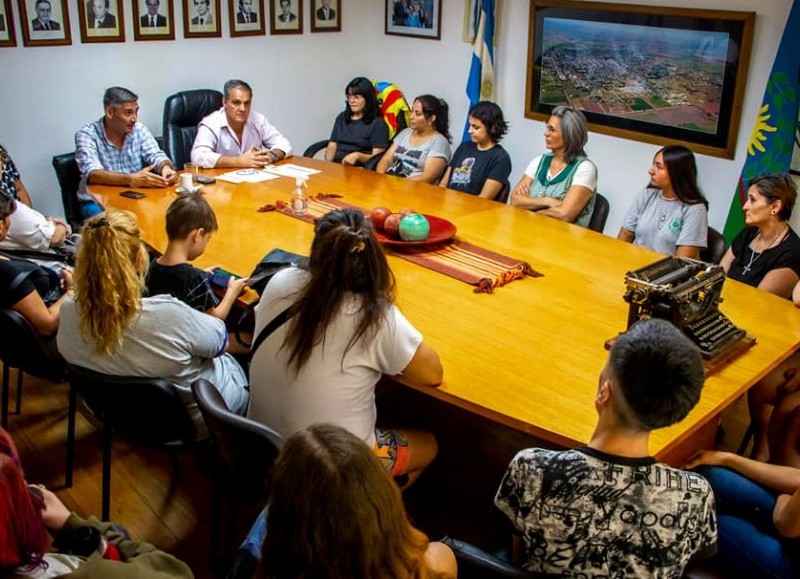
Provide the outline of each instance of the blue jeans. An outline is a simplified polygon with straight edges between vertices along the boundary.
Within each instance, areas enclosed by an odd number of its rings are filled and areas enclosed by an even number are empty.
[[[80,199],[79,201],[80,213],[84,220],[88,219],[93,216],[103,212],[105,210],[97,202],[92,199]]]
[[[242,544],[239,549],[238,554],[233,567],[227,576],[227,579],[251,579],[261,559],[261,553],[262,543],[266,535],[267,513],[267,508],[265,508],[256,519]]]
[[[729,469],[703,466],[695,470],[708,480],[714,492],[717,507],[719,536],[717,560],[738,576],[747,577],[796,578],[800,575],[800,565],[798,560],[800,552],[800,540],[782,538],[774,525],[772,518],[776,502],[776,493]]]

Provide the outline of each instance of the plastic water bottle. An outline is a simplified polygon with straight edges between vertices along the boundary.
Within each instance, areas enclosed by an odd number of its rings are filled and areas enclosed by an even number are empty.
[[[295,186],[292,191],[291,198],[292,208],[295,215],[306,215],[308,208],[307,177],[301,176],[296,178]]]

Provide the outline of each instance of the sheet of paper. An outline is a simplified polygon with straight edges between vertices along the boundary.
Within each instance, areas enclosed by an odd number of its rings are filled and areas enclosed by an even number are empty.
[[[320,170],[309,168],[294,164],[289,163],[287,164],[267,166],[264,170],[277,175],[292,178],[296,178],[300,176],[308,176],[322,172]]]
[[[245,182],[254,183],[271,180],[278,178],[278,175],[255,169],[242,169],[215,176],[219,180],[234,183],[236,184]]]

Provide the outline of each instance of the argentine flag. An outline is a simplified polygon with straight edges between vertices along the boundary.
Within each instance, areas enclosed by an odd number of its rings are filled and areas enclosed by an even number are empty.
[[[494,90],[494,76],[493,59],[495,20],[495,0],[479,0],[476,6],[477,10],[475,21],[477,25],[475,37],[472,44],[473,50],[471,66],[466,88],[466,93],[470,102],[470,109],[481,100],[493,100]],[[462,141],[469,140],[467,119]]]

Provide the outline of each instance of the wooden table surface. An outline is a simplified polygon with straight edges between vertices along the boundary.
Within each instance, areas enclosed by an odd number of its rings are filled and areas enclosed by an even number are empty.
[[[368,171],[295,156],[289,162],[323,170],[309,179],[309,193],[341,193],[343,202],[369,209],[382,204],[396,211],[406,207],[448,219],[458,226],[458,238],[527,262],[545,277],[516,281],[489,294],[475,294],[470,285],[390,255],[389,262],[397,278],[398,305],[440,355],[445,369],[443,386],[425,392],[496,421],[559,445],[571,447],[588,441],[596,421],[594,401],[599,373],[607,356],[603,343],[625,329],[628,306],[623,300],[625,273],[658,260],[660,255],[583,228],[483,199]],[[720,412],[774,367],[790,355],[800,342],[800,312],[788,301],[728,279],[721,310],[758,340],[755,346],[707,379],[700,402],[687,418],[678,425],[652,433],[651,452],[657,457],[677,464],[695,449],[707,445]],[[246,277],[263,255],[275,247],[307,255],[313,235],[312,225],[276,212],[257,213],[260,206],[289,198],[294,180],[284,177],[257,184],[218,183],[203,188],[218,217],[219,230],[195,265],[205,267],[216,264]],[[138,201],[118,196],[121,188],[91,185],[91,190],[103,206],[129,209],[137,214],[145,241],[158,250],[165,248],[164,215],[176,189],[139,189],[148,196]]]

